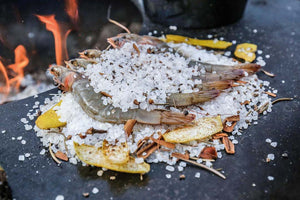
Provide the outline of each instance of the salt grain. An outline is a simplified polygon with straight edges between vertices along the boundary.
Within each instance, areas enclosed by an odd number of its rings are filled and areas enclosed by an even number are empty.
[[[98,172],[97,170],[97,176],[101,176],[100,177],[103,175],[104,171],[103,170],[99,170]]]
[[[269,176],[267,177],[269,181],[273,181],[274,179],[274,177],[273,176]]]
[[[167,179],[170,179],[172,177],[171,174],[167,174],[165,175]]]
[[[47,150],[43,149],[40,151],[40,155],[44,155],[46,151]]]
[[[270,143],[273,141],[269,138],[268,137],[265,141],[265,142]]]
[[[20,161],[24,161],[25,160],[25,156],[23,155],[19,155],[18,160]]]
[[[267,157],[268,159],[273,160],[275,159],[275,155],[273,154],[268,154]]]
[[[186,162],[181,161],[179,164],[179,166],[184,167],[186,167]]]
[[[172,172],[176,171],[174,170],[176,169],[172,166],[168,165],[167,167],[166,165],[166,170]]]
[[[22,139],[21,144],[25,145],[23,144],[26,144],[26,140],[23,140]]]
[[[92,193],[95,194],[97,194],[99,191],[99,189],[95,187],[92,189]]]
[[[169,29],[172,30],[176,31],[177,30],[177,26],[169,26]]]
[[[64,196],[62,195],[57,195],[55,199],[56,200],[64,200]]]
[[[179,172],[183,171],[185,169],[181,166],[178,166],[177,168]]]
[[[200,178],[200,172],[196,172],[195,174],[195,178]]]
[[[30,157],[30,153],[25,153],[25,157]]]
[[[270,145],[275,148],[277,146],[277,142],[271,142]]]
[[[4,133],[2,134],[6,133],[6,130],[2,130],[1,133]]]

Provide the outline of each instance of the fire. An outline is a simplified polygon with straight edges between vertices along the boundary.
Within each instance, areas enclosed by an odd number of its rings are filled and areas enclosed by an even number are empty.
[[[24,76],[24,68],[28,65],[29,61],[25,47],[22,45],[20,45],[15,48],[14,52],[15,56],[15,63],[13,64],[8,65],[8,68],[11,69],[11,76],[14,78],[9,78],[8,73],[5,67],[1,61],[0,62],[0,70],[5,80],[5,86],[0,87],[0,92],[6,94],[7,96],[10,92],[12,87],[17,91],[19,91],[19,88],[22,80]]]
[[[63,65],[65,60],[68,60],[68,54],[66,44],[67,37],[71,30],[67,28],[65,24],[59,23],[55,20],[55,15],[50,15],[46,16],[36,15],[40,21],[46,24],[46,29],[52,32],[54,37],[55,44],[55,48],[56,60],[57,65]]]
[[[73,23],[73,24],[77,24],[79,15],[78,14],[78,5],[77,0],[65,0],[66,9],[66,13],[68,14],[71,19]]]

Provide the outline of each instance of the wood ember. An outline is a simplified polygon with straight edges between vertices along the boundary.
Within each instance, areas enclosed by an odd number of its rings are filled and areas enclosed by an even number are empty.
[[[235,149],[234,144],[230,141],[228,137],[223,137],[222,139],[223,145],[224,143],[226,153],[230,154],[234,154],[235,153]]]
[[[137,120],[133,119],[130,119],[129,121],[128,119],[124,126],[124,130],[128,137],[131,135],[133,128],[136,123]]]
[[[55,153],[55,157],[56,157],[62,160],[67,161],[68,161],[68,156],[64,153],[60,151],[58,151]]]
[[[217,152],[215,148],[216,147],[210,147],[206,146],[206,148],[205,146],[201,152],[198,157],[200,158],[207,159],[217,159]]]

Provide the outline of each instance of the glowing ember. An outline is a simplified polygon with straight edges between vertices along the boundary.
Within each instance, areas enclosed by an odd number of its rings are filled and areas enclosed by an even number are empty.
[[[5,86],[1,87],[0,88],[0,92],[5,94],[7,96],[10,92],[12,87],[18,92],[22,80],[24,76],[24,68],[28,65],[29,61],[25,47],[22,45],[20,45],[16,47],[14,51],[15,55],[15,63],[13,64],[8,65],[8,68],[11,69],[11,76],[14,77],[10,79],[9,77],[6,69],[2,62],[0,60],[0,70],[5,80]]]
[[[77,24],[78,20],[78,4],[77,0],[65,0],[66,9],[66,13],[68,14],[71,19],[73,23],[73,24]]]
[[[54,36],[55,44],[56,63],[59,65],[63,65],[65,60],[68,60],[68,54],[66,46],[66,41],[67,37],[71,30],[67,28],[67,27],[65,24],[59,23],[55,20],[55,15],[51,15],[47,16],[36,15],[40,21],[46,24],[46,29],[52,32]]]

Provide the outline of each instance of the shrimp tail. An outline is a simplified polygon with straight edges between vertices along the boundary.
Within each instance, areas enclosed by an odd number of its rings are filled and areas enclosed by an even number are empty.
[[[245,64],[237,65],[234,67],[237,69],[242,69],[246,71],[249,75],[251,75],[258,71],[261,67],[260,65],[253,63],[249,63]]]
[[[167,104],[171,106],[187,106],[205,102],[210,100],[218,96],[219,96],[220,92],[219,90],[210,90],[206,91],[202,91],[190,93],[174,93],[167,97]]]
[[[234,82],[233,80],[223,80],[219,81],[205,82],[202,84],[198,84],[194,86],[198,88],[201,90],[214,90],[212,89],[219,90],[224,90],[232,87],[232,86]]]
[[[167,124],[171,125],[180,124],[187,124],[191,122],[195,119],[196,116],[194,114],[188,113],[181,113],[166,111],[162,112],[161,113],[161,124]]]

